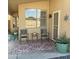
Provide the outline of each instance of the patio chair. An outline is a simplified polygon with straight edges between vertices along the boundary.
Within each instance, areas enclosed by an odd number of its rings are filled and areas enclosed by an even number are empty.
[[[20,40],[20,42],[23,41],[27,40],[26,41],[29,39],[29,34],[27,33],[27,29],[25,28],[23,29],[19,29]],[[23,39],[24,39],[25,40],[23,40]]]
[[[41,40],[44,39],[48,39],[49,38],[48,34],[49,35],[47,31],[47,29],[41,29]]]

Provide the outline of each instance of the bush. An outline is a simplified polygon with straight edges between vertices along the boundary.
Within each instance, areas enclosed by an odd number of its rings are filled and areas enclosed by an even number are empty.
[[[65,36],[67,35],[64,35],[60,36],[57,40],[56,38],[56,43],[67,44],[69,44],[70,40],[70,39]]]

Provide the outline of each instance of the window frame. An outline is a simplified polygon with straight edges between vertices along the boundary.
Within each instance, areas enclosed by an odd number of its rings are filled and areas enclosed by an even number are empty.
[[[27,9],[36,9],[36,26],[33,28],[41,28],[39,27],[41,26],[38,27],[38,24],[37,23],[39,18],[39,20],[42,19],[37,17],[38,13],[39,12],[37,11],[42,9],[32,8],[26,8],[24,14],[25,14],[25,20],[27,20],[29,19],[26,19],[27,17],[26,13]],[[28,29],[30,28],[28,27],[27,27]]]

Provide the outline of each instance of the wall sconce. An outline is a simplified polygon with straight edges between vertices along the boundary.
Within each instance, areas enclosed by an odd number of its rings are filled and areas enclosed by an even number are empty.
[[[49,18],[52,18],[52,14],[49,14]]]
[[[64,18],[64,20],[69,20],[69,15],[65,15]]]

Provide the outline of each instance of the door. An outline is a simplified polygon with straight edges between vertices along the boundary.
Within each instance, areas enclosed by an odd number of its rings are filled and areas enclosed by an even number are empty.
[[[52,35],[53,33],[53,39],[57,39],[59,36],[59,25],[60,19],[59,21],[60,17],[60,12],[58,11],[54,11],[53,14],[53,30],[52,28],[53,32]]]

